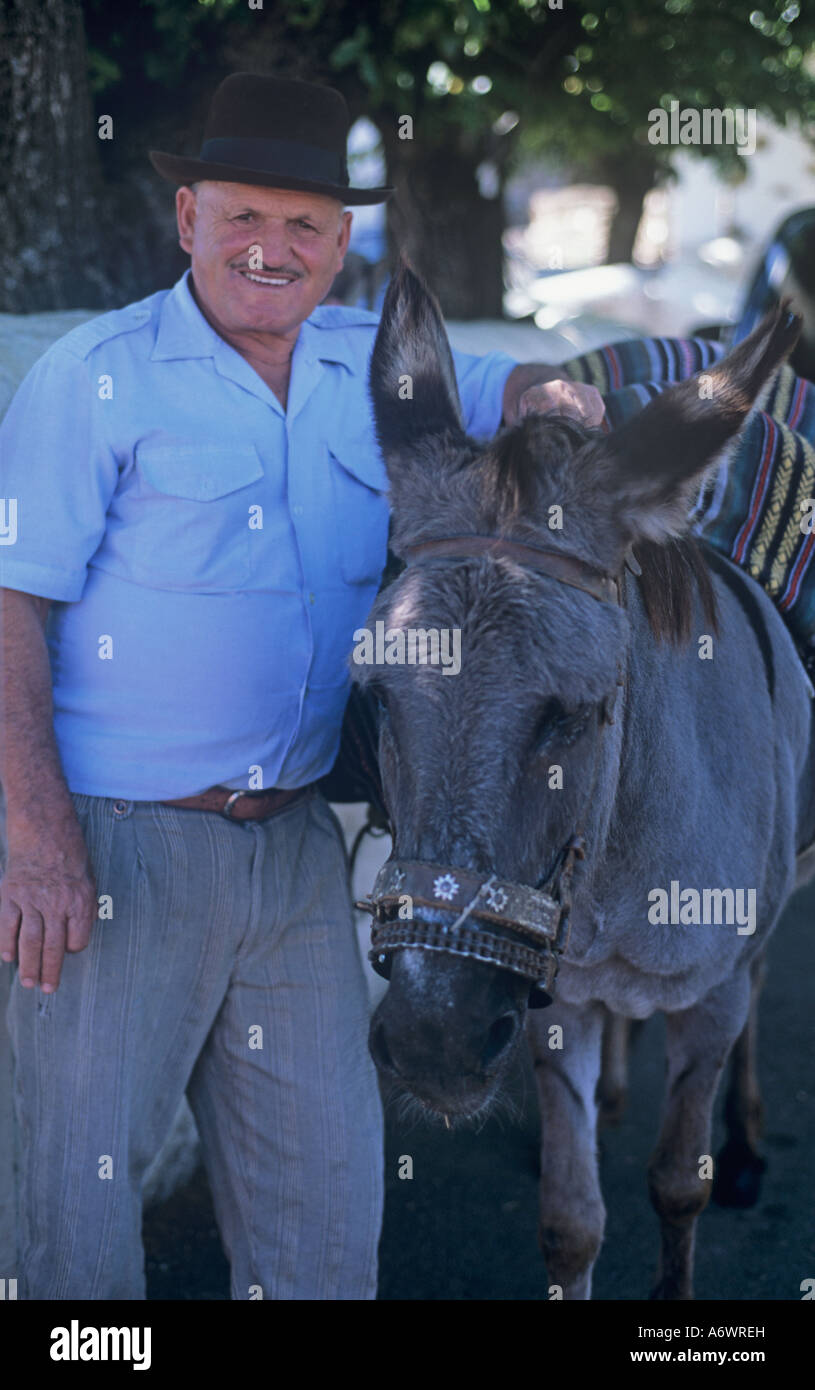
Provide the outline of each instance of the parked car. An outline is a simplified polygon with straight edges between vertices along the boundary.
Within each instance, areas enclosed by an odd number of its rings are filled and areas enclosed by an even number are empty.
[[[746,338],[763,315],[785,297],[791,297],[804,322],[801,337],[790,359],[791,364],[797,374],[815,382],[815,207],[801,209],[785,218],[776,231],[761,258],[746,293],[741,316],[735,325],[706,326],[696,331],[701,335],[716,338],[730,345]]]

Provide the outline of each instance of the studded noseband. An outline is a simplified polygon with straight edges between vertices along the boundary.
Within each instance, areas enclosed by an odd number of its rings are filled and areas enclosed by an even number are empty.
[[[531,981],[532,1006],[551,1004],[559,957],[568,945],[572,878],[575,860],[583,857],[583,842],[577,835],[567,845],[550,892],[459,869],[424,862],[388,860],[379,872],[370,897],[355,904],[373,915],[370,958],[376,972],[389,978],[389,953],[404,947],[436,950],[474,959],[508,970]],[[442,908],[457,915],[451,923],[432,923],[413,918],[413,907]],[[493,924],[499,931],[476,926],[473,917]],[[410,915],[403,918],[400,914],[406,907]]]

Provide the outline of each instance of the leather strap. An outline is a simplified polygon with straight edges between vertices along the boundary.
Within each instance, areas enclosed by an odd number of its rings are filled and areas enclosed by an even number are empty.
[[[314,791],[314,783],[291,789],[270,789],[258,792],[240,791],[217,785],[195,796],[173,800],[164,800],[162,804],[187,809],[215,812],[237,821],[266,819]]]
[[[472,535],[448,537],[421,542],[404,550],[406,564],[411,565],[433,558],[473,558],[484,555],[506,559],[531,568],[590,595],[600,601],[621,603],[620,586],[617,580],[577,557],[557,550],[534,546],[528,543],[490,536]]]

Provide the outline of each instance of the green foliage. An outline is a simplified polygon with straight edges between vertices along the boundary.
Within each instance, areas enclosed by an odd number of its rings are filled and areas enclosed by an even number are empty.
[[[83,0],[92,89],[96,93],[102,93],[127,80],[127,74],[137,74],[158,86],[175,84],[217,47],[229,24],[240,20],[248,10],[244,0],[129,0],[126,5],[114,6],[107,0]]]
[[[114,87],[137,67],[150,84],[177,86],[241,42],[264,35],[263,53],[293,51],[308,54],[313,75],[341,87],[353,108],[381,121],[406,112],[421,120],[425,140],[453,125],[491,139],[493,144],[526,152],[544,151],[573,165],[641,149],[643,157],[665,161],[673,151],[647,145],[648,111],[676,99],[685,107],[754,107],[783,122],[790,114],[815,131],[815,7],[796,0],[756,0],[764,9],[751,11],[742,0],[562,0],[563,9],[549,7],[558,0],[330,0],[266,0],[264,11],[250,11],[245,0],[140,0],[120,8],[105,0],[85,0],[93,88],[98,93]],[[744,167],[729,147],[700,147],[699,152]]]
[[[526,125],[521,144],[528,150],[542,150],[569,162],[578,148],[582,156],[635,152],[637,147],[659,162],[667,162],[675,150],[646,144],[648,111],[678,101],[682,108],[754,107],[782,123],[791,115],[811,137],[815,127],[815,9],[804,18],[797,4],[776,0],[759,13],[735,0],[654,0],[617,0],[609,6],[581,6],[584,37],[565,54],[559,66],[559,94],[549,113]],[[734,176],[744,175],[745,165],[731,146],[703,146],[690,151],[713,158]]]

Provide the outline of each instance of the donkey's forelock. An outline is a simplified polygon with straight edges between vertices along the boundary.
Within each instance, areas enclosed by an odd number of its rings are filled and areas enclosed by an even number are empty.
[[[392,542],[395,552],[437,534],[453,534],[451,526],[465,532],[488,534],[508,532],[533,538],[546,523],[548,505],[574,495],[574,479],[569,476],[575,452],[586,444],[595,433],[566,418],[530,416],[514,427],[503,429],[493,440],[482,444],[462,434],[421,435],[391,471],[394,526]],[[550,534],[550,541],[557,545],[559,537]]]
[[[573,490],[569,477],[575,453],[599,433],[569,418],[553,415],[542,416],[530,415],[518,425],[501,432],[485,452],[481,465],[481,503],[493,514],[498,525],[540,517],[542,509],[556,497],[570,494]]]

